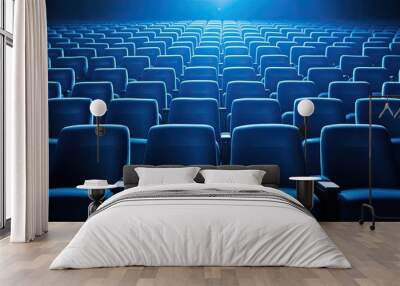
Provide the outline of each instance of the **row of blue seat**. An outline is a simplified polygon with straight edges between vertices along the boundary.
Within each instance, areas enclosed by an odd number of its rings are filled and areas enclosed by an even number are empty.
[[[69,200],[75,199],[75,205],[81,212],[87,202],[78,192],[68,193],[68,190],[79,184],[88,177],[99,176],[113,182],[120,180],[123,165],[129,164],[129,128],[119,125],[106,125],[107,134],[100,142],[101,163],[96,163],[95,133],[93,125],[81,125],[64,128],[61,132],[56,151],[57,163],[51,175],[50,208],[51,220],[62,220]],[[328,191],[318,189],[313,213],[323,219],[353,220],[358,218],[360,204],[368,200],[368,125],[339,125],[324,126],[321,135],[321,153],[322,175],[339,184],[340,190]],[[301,146],[301,139],[297,128],[293,126],[270,124],[240,126],[233,131],[231,163],[243,165],[279,164],[281,172],[280,190],[295,196],[294,184],[289,180],[290,176],[306,174],[304,156]],[[154,165],[190,165],[194,164],[209,165],[216,165],[218,150],[214,130],[208,125],[171,124],[171,125],[154,126],[150,130],[144,163]],[[385,127],[374,125],[372,138],[374,147],[373,159],[375,164],[373,169],[375,205],[382,215],[399,215],[397,205],[400,198],[400,182],[396,172],[400,157],[399,144],[392,143]],[[79,212],[70,214],[70,219],[81,219],[87,215]]]

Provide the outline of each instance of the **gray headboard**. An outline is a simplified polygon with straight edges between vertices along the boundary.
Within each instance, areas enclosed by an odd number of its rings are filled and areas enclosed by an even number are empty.
[[[264,186],[273,187],[278,187],[280,183],[280,170],[279,166],[275,165],[254,165],[250,166],[230,165],[213,166],[203,165],[197,165],[202,169],[209,169],[232,170],[242,170],[251,169],[262,170],[266,171],[262,183]],[[160,168],[177,167],[185,167],[178,165],[164,165],[160,166],[142,165],[126,165],[123,170],[123,174],[124,188],[126,189],[134,187],[138,185],[139,178],[135,170],[136,167],[150,167],[148,168],[156,167]],[[200,173],[199,173],[195,180],[198,183],[204,183],[204,179]]]

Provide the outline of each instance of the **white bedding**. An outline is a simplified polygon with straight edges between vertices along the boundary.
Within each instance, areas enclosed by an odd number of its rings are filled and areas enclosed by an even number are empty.
[[[87,221],[68,245],[51,264],[50,269],[109,267],[141,265],[148,266],[273,266],[351,268],[350,264],[313,217],[297,208],[287,204],[255,198],[237,198],[233,197],[219,198],[190,198],[156,198],[115,202],[122,197],[134,192],[177,190],[200,190],[214,188],[220,191],[261,190],[284,198],[299,204],[295,199],[275,189],[256,186],[225,184],[185,184],[174,185],[139,187],[126,190],[107,200],[99,209],[103,209]]]

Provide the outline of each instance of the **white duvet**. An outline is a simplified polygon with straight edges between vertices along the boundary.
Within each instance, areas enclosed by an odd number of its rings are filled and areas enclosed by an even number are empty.
[[[135,201],[123,201],[112,205],[119,198],[133,192],[177,190],[201,190],[213,188],[220,190],[260,190],[283,197],[288,200],[298,203],[295,199],[275,189],[258,186],[223,184],[186,184],[131,188],[108,199],[100,208],[105,208],[86,222],[68,245],[51,264],[50,269],[112,267],[142,265],[147,266],[272,266],[350,268],[350,264],[312,216],[291,205],[259,199],[233,198],[157,198]]]

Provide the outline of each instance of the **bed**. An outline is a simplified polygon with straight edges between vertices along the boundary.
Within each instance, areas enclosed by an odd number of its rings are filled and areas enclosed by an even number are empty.
[[[196,183],[147,186],[138,186],[138,176],[134,166],[125,166],[124,171],[125,190],[115,195],[102,204],[99,208],[86,222],[68,245],[51,264],[50,269],[76,269],[102,267],[143,266],[281,266],[315,268],[325,267],[334,268],[351,268],[350,263],[327,235],[311,214],[297,201],[288,195],[276,189],[279,184],[279,166],[222,166],[216,167],[200,166],[204,168],[237,169],[250,169],[255,168],[266,171],[260,186],[237,184],[203,184],[200,173],[195,179]]]

